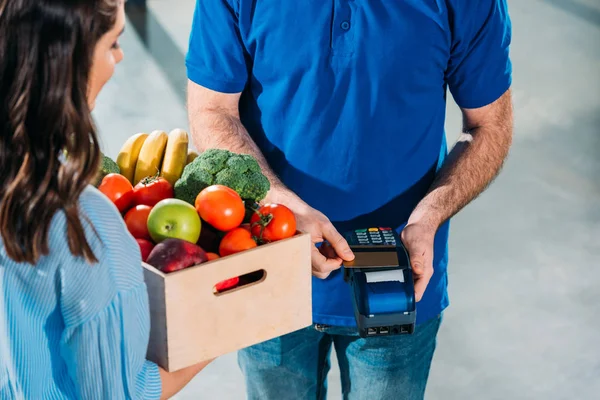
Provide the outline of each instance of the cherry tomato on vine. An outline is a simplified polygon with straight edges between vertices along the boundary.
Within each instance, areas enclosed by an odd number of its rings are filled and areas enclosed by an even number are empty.
[[[165,178],[153,176],[155,177],[148,177],[141,180],[134,188],[134,203],[137,205],[146,205],[152,207],[162,200],[174,197],[174,190],[171,184]]]
[[[273,242],[291,237],[296,234],[296,219],[294,213],[286,206],[278,204],[266,204],[260,208],[251,218],[252,234],[256,237],[267,242]]]

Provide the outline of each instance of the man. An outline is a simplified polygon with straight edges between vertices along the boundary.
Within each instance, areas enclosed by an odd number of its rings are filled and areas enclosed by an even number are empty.
[[[285,204],[296,213],[299,229],[311,233],[314,244],[328,240],[337,252],[328,258],[313,248],[313,294],[314,326],[243,350],[238,354],[250,399],[325,399],[330,350],[334,345],[339,361],[344,399],[423,399],[442,312],[448,305],[446,268],[447,264],[448,220],[484,190],[497,174],[510,148],[512,133],[510,38],[511,28],[505,0],[342,0],[328,1],[234,0],[197,0],[187,64],[189,83],[189,112],[194,139],[200,150],[215,147],[255,155],[273,186],[265,201]],[[339,231],[388,225],[399,230],[411,257],[418,303],[416,332],[412,335],[360,339],[356,332],[349,287],[343,280],[339,265],[354,258]],[[451,91],[464,116],[464,131],[447,157],[444,128],[447,87]]]

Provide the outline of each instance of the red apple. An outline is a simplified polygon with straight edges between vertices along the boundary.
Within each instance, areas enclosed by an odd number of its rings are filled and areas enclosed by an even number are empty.
[[[164,273],[168,273],[180,270],[206,262],[208,259],[206,252],[200,247],[193,243],[180,239],[171,238],[163,241],[155,246],[148,258],[146,262]]]

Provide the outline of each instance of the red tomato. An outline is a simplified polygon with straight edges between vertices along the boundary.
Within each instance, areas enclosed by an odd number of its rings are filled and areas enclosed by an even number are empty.
[[[147,205],[152,207],[162,200],[174,197],[174,190],[171,184],[165,179],[161,177],[148,177],[141,180],[134,188],[135,197],[134,202],[137,205]]]
[[[251,218],[252,232],[253,235],[267,242],[273,242],[294,236],[296,233],[296,219],[294,213],[286,206],[278,204],[266,204],[259,209]]]
[[[133,198],[133,187],[127,178],[119,174],[112,173],[105,176],[98,188],[98,190],[108,197],[117,207],[121,213],[125,212],[131,205]]]
[[[257,244],[253,238],[251,233],[247,230],[243,228],[238,227],[228,232],[223,238],[220,243],[219,252],[222,257],[248,250],[257,247]]]
[[[225,291],[225,290],[233,288],[238,284],[240,280],[239,277],[235,277],[218,283],[215,286],[216,291],[219,292]]]
[[[122,214],[126,213],[134,204],[134,192],[133,190],[128,192],[118,199],[115,203],[115,204],[121,213]]]
[[[210,252],[207,253],[208,262],[209,261],[215,260],[219,258],[220,258],[218,254]]]
[[[240,226],[243,221],[245,214],[245,206],[240,196],[231,188],[221,185],[212,185],[201,191],[198,195],[195,201],[195,207],[202,219],[215,228],[224,232],[229,231]]]
[[[154,244],[148,240],[138,238],[136,240],[140,248],[142,260],[144,262],[146,262],[150,254],[154,247]]]
[[[152,209],[152,207],[145,205],[138,205],[128,211],[125,215],[124,220],[130,233],[135,237],[133,238],[146,239],[151,240],[151,237],[149,233],[147,221],[148,221],[148,217]]]

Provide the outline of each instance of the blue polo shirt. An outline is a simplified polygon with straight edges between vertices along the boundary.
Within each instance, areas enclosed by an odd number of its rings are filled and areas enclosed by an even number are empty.
[[[423,198],[446,154],[444,130],[447,88],[461,108],[480,108],[498,99],[511,85],[511,64],[509,56],[511,29],[506,0],[408,0],[388,1],[376,0],[293,1],[271,0],[197,0],[186,64],[189,79],[202,86],[222,93],[242,93],[239,109],[242,122],[282,181],[312,206],[326,214],[341,231],[372,226],[391,226],[400,231],[419,200]],[[313,279],[313,310],[315,323],[352,327],[355,323],[349,288],[338,271],[325,280]],[[440,313],[449,304],[447,292],[448,228],[447,222],[439,229],[435,243],[434,275],[417,310],[419,324]]]

